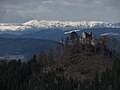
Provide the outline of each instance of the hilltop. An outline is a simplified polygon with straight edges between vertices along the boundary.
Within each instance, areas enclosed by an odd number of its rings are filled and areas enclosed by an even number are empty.
[[[67,77],[76,77],[80,79],[85,79],[89,78],[89,79],[94,77],[94,74],[97,70],[100,75],[106,70],[106,67],[111,68],[112,68],[112,66],[113,62],[117,60],[112,54],[112,51],[111,51],[107,48],[105,44],[106,44],[104,38],[96,38],[92,37],[92,33],[86,33],[83,32],[82,36],[80,39],[76,32],[73,32],[68,35],[70,35],[65,41],[65,43],[63,39],[61,41],[62,45],[60,45],[59,50],[59,52],[57,52],[55,58],[54,57],[55,62],[52,64],[46,66],[44,70],[46,72],[54,72],[58,74],[59,75],[65,75]],[[66,41],[67,40],[69,41]]]

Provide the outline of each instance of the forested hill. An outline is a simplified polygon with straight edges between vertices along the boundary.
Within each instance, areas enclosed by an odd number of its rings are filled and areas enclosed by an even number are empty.
[[[0,90],[120,90],[120,60],[118,56],[117,57],[113,48],[111,52],[106,46],[107,45],[105,42],[104,38],[99,38],[95,39],[89,38],[85,40],[84,39],[80,40],[78,36],[75,32],[71,34],[70,33],[70,37],[67,37],[64,41],[64,39],[61,40],[61,44],[55,49],[51,50],[47,53],[42,52],[38,54],[33,56],[29,61],[25,63],[20,60],[19,61],[13,60],[9,61],[0,61]],[[89,39],[94,41],[94,43],[89,42]]]
[[[64,40],[62,39],[61,41],[62,45],[61,45],[57,48],[57,52],[53,52],[56,54],[51,55],[54,57],[52,57],[54,61],[53,63],[48,65],[44,68],[44,72],[54,72],[58,75],[63,75],[67,77],[71,77],[75,78],[76,77],[81,80],[93,78],[96,71],[98,71],[99,75],[100,75],[105,71],[106,67],[111,69],[114,61],[118,61],[118,57],[116,53],[115,52],[113,47],[111,47],[113,51],[110,51],[108,47],[107,46],[108,42],[107,41],[104,37],[96,39],[94,37],[92,38],[91,39],[89,38],[86,40],[82,39],[80,40],[78,35],[76,35],[78,34],[74,32],[72,33],[71,33],[69,37],[68,37]],[[93,42],[89,41],[89,39],[94,41]],[[40,60],[38,59],[36,58],[36,60]]]

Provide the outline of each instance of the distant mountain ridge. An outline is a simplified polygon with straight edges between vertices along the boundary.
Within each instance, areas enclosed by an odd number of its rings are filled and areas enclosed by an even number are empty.
[[[51,28],[58,28],[62,30],[63,30],[74,28],[78,29],[79,27],[79,29],[92,28],[120,28],[120,22],[118,23],[111,23],[96,21],[83,21],[79,22],[67,21],[56,21],[40,20],[33,20],[23,23],[18,23],[20,24],[16,23],[11,24],[13,23],[0,23],[0,30],[1,32],[8,31],[18,31],[33,30],[41,30]]]
[[[120,40],[120,28],[90,28],[92,29],[88,28],[90,29],[86,28],[88,29],[73,29],[69,30],[65,31],[67,30],[63,31],[65,30],[55,29],[45,29],[43,30],[30,32],[28,31],[30,33],[24,33],[19,35],[11,34],[7,34],[3,33],[5,34],[0,34],[0,38],[28,38],[43,39],[55,41],[60,41],[62,37],[63,38],[64,36],[64,39],[67,35],[65,34],[68,34],[74,31],[77,32],[81,37],[83,31],[84,32],[92,32],[94,36],[101,37],[99,36],[111,35],[115,37]]]

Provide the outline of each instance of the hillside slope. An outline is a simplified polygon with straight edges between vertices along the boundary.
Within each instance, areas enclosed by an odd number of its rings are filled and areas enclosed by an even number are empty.
[[[99,74],[100,74],[105,71],[106,67],[107,67],[111,68],[112,66],[113,61],[115,60],[108,55],[103,55],[102,53],[96,54],[87,55],[86,52],[81,52],[83,53],[77,53],[73,55],[64,55],[60,57],[58,58],[60,59],[57,59],[56,63],[51,65],[47,67],[45,71],[50,72],[48,71],[53,71],[57,73],[59,75],[64,75],[68,77],[74,77],[72,78],[76,77],[80,79],[92,78],[96,70],[97,72],[98,70]]]
[[[112,68],[113,61],[116,61],[116,57],[112,54],[112,51],[109,51],[105,44],[105,43],[100,43],[102,42],[101,39],[98,39],[98,44],[94,45],[96,46],[89,44],[91,43],[86,44],[82,44],[79,40],[77,43],[72,44],[71,41],[67,44],[63,44],[65,45],[58,47],[60,48],[56,54],[56,56],[54,56],[54,61],[55,61],[54,63],[47,66],[44,70],[46,72],[52,72],[50,71],[57,73],[59,75],[65,75],[67,77],[74,77],[72,78],[76,77],[80,79],[92,78],[95,76],[93,76],[96,71],[101,75],[101,73],[103,73],[105,71],[106,67],[111,68]],[[104,38],[103,41],[104,42]]]
[[[28,38],[30,39],[20,38],[10,38],[12,39],[8,38],[0,38],[0,58],[8,57],[9,59],[9,55],[11,58],[11,56],[13,57],[17,55],[24,56],[22,57],[28,58],[32,57],[35,53],[39,53],[41,51],[47,51],[52,48],[56,46],[58,43],[58,42],[46,40],[38,39],[32,39]],[[16,57],[16,59],[19,59],[19,57]]]

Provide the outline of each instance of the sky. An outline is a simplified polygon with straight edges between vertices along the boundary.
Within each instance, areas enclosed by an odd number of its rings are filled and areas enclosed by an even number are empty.
[[[0,23],[20,23],[35,19],[40,20],[52,20],[69,21],[95,21],[112,22],[120,22],[120,0],[0,0]]]

